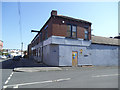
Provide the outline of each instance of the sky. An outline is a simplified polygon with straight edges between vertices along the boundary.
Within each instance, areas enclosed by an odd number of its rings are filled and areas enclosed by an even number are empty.
[[[23,42],[23,50],[27,50],[27,46],[31,41],[37,33],[31,33],[32,28],[33,29],[36,30],[40,30],[45,23],[48,19],[52,10],[57,10],[57,13],[60,15],[70,16],[71,17],[81,19],[92,22],[92,30],[93,28],[92,34],[98,36],[109,37],[113,37],[118,35],[118,2],[20,2],[21,21],[21,29],[19,29],[19,18],[18,3],[16,2],[2,2],[2,37],[0,37],[3,41],[3,48],[6,49],[21,49],[21,42]],[[21,37],[22,35],[22,39]]]

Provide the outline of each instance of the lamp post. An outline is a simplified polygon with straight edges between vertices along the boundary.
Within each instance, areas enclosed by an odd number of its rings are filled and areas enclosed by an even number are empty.
[[[35,32],[39,33],[40,31],[35,30],[31,30],[31,32]]]

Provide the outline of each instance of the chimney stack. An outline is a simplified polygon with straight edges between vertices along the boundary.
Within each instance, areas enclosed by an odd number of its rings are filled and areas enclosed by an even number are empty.
[[[56,16],[57,15],[57,11],[56,10],[52,10],[51,12],[51,16],[54,15]]]

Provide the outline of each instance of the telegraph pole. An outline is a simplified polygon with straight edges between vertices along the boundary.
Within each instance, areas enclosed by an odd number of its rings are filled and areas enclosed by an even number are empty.
[[[23,41],[21,44],[21,55],[22,57],[23,47]]]

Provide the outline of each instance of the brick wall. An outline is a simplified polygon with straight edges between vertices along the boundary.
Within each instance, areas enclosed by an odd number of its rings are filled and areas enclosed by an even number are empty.
[[[77,38],[79,38],[84,39],[85,37],[84,38],[85,35],[84,30],[85,30],[84,26],[87,25],[89,26],[89,32],[88,30],[89,34],[89,40],[91,40],[91,25],[87,23],[74,21],[71,20],[67,20],[59,17],[55,17],[51,19],[53,19],[52,22],[53,20],[52,24],[53,22],[52,27],[52,35],[58,36],[62,36],[66,37],[67,33],[67,24],[77,25]],[[64,21],[64,23],[61,22]]]
[[[67,37],[67,24],[76,25],[77,27],[77,38],[79,38],[84,39],[85,37],[85,32],[84,34],[85,30],[84,32],[85,28],[83,27],[88,26],[89,26],[89,31],[88,29],[89,35],[89,40],[91,40],[91,24],[84,22],[80,22],[73,20],[67,19],[60,17],[52,15],[44,25],[43,27],[42,27],[40,32],[42,32],[42,41],[46,40],[45,39],[45,27],[48,26],[47,31],[48,29],[48,38],[53,35],[56,36],[62,36]],[[35,42],[31,44],[33,45],[31,46],[34,46],[40,42],[40,33],[38,34],[39,36],[36,40],[32,40]],[[64,24],[63,22],[64,20]]]
[[[42,40],[45,40],[45,28],[48,24],[48,30],[47,28],[48,32],[48,37],[52,36],[52,19],[50,17],[49,19],[42,28],[41,30],[42,34]],[[40,39],[40,36],[39,37]]]

